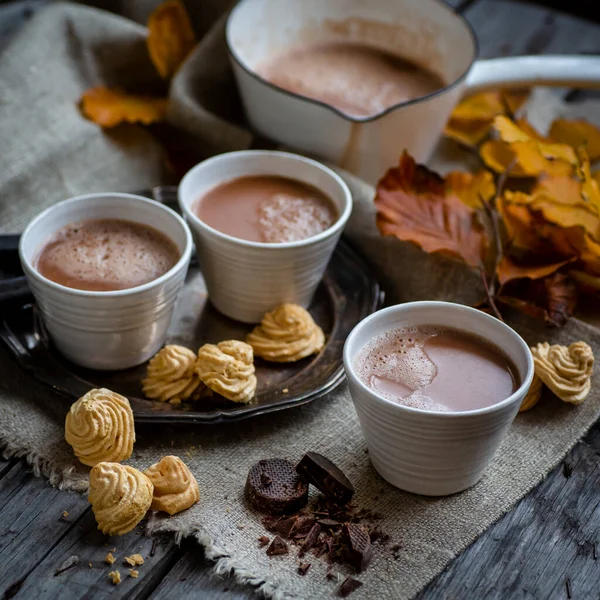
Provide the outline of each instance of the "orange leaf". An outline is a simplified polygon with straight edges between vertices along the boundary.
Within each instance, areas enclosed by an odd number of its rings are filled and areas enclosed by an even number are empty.
[[[600,214],[600,187],[597,181],[591,174],[589,157],[583,148],[579,148],[577,152],[578,158],[578,167],[577,172],[581,182],[581,192],[583,199],[594,207],[596,214]]]
[[[166,0],[155,9],[151,14],[148,21],[148,31],[147,44],[149,55],[159,74],[164,78],[171,78],[190,53],[196,43],[196,39],[187,12],[181,0]]]
[[[446,193],[443,178],[421,165],[417,165],[412,157],[404,152],[397,167],[390,169],[378,183],[375,200],[377,211],[377,225],[382,235],[393,235],[404,241],[413,242],[427,252],[440,252],[462,259],[471,266],[481,266],[487,245],[487,237],[477,219],[475,211],[467,206],[455,195]]]
[[[557,119],[551,125],[549,136],[553,141],[569,145],[574,148],[585,147],[591,161],[594,161],[600,158],[600,129],[594,125],[585,120],[577,120]]]
[[[476,147],[486,138],[491,127],[491,119],[477,120],[472,120],[455,118],[451,118],[445,126],[444,133],[447,137],[451,138],[460,143],[469,147]]]
[[[148,124],[163,121],[165,117],[167,108],[167,99],[131,95],[121,91],[100,86],[86,91],[81,97],[81,108],[84,115],[97,124],[105,128],[111,128],[124,122]]]
[[[575,259],[573,258],[554,263],[542,265],[523,265],[515,263],[509,256],[504,256],[497,267],[496,273],[501,286],[509,281],[524,278],[535,280],[548,276]]]

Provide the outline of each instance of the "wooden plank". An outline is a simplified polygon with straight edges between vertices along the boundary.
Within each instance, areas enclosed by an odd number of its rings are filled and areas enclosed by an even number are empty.
[[[510,0],[481,0],[466,9],[463,14],[472,25],[478,37],[480,48],[480,57],[485,58],[513,55],[528,54],[563,53],[570,54],[587,51],[600,52],[600,25],[595,23],[524,2],[517,2]]]
[[[450,568],[432,583],[419,597],[429,600],[457,598],[484,598],[488,600],[512,598],[567,598],[566,586],[570,586],[572,598],[597,598],[600,569],[599,527],[600,523],[600,472],[598,468],[600,440],[600,429],[597,425],[584,443],[578,444],[568,456],[563,464],[559,465],[539,487],[518,503],[516,507],[492,527],[454,561]]]
[[[122,537],[108,537],[99,532],[91,510],[87,510],[77,522],[32,572],[25,579],[16,598],[43,600],[53,600],[60,597],[85,600],[92,597],[96,600],[109,597],[113,600],[124,598],[132,599],[145,598],[182,555],[171,539],[157,539],[154,556],[151,555],[153,540],[140,534],[142,527]],[[136,579],[129,576],[130,566],[124,562],[124,557],[138,553],[144,557],[145,563],[137,568],[140,577]],[[70,556],[78,556],[80,563],[56,577],[55,572]],[[108,577],[108,572],[118,570],[123,581],[114,587]],[[105,562],[106,554],[113,549],[116,562],[111,566]]]
[[[210,563],[205,559],[201,548],[192,540],[186,540],[182,547],[186,551],[184,555],[164,578],[149,598],[153,600],[184,600],[190,598],[202,598],[202,600],[220,600],[224,598],[228,600],[251,600],[257,597],[251,587],[238,585],[231,578],[214,576]]]

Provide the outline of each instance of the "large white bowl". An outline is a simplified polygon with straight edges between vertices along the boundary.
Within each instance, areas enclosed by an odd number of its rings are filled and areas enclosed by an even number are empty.
[[[353,401],[369,451],[370,460],[382,477],[398,488],[414,493],[433,496],[446,495],[462,491],[479,481],[510,426],[530,386],[534,372],[533,360],[528,346],[516,332],[504,323],[478,310],[457,304],[443,302],[423,301],[392,306],[375,313],[359,323],[347,338],[344,349],[344,365]],[[468,332],[490,341],[512,358],[522,384],[511,396],[496,404],[482,409],[460,412],[434,412],[404,406],[381,397],[364,384],[356,374],[354,366],[357,355],[365,344],[381,333],[402,327],[427,325],[449,327]]]
[[[21,263],[49,334],[59,351],[76,364],[97,370],[120,370],[140,364],[156,353],[164,343],[178,293],[183,285],[190,259],[192,248],[191,234],[185,222],[172,210],[154,201],[130,194],[101,193],[80,196],[55,204],[34,218],[21,236],[19,248]],[[45,278],[33,267],[36,255],[46,241],[59,229],[73,222],[101,218],[123,219],[150,226],[161,231],[175,243],[181,255],[176,265],[160,277],[143,285],[128,289],[109,291],[89,291],[70,288]]]
[[[314,160],[285,152],[249,150],[222,154],[206,160],[192,168],[181,181],[178,190],[180,207],[191,227],[210,300],[219,311],[232,318],[247,323],[258,323],[267,311],[282,303],[290,302],[308,307],[333,251],[352,210],[352,196],[345,182],[332,170]],[[328,229],[308,239],[285,243],[263,243],[239,239],[214,229],[202,221],[193,210],[194,203],[210,189],[224,182],[238,177],[265,175],[288,177],[311,185],[322,191],[334,202],[339,213],[339,219]]]

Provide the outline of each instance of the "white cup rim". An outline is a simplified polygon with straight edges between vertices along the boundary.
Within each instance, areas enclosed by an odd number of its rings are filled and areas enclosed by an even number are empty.
[[[348,336],[344,345],[343,360],[346,374],[353,384],[361,389],[372,400],[386,405],[397,411],[427,416],[431,418],[452,419],[483,415],[496,412],[515,402],[519,397],[523,397],[531,384],[534,374],[534,365],[529,346],[516,331],[498,319],[479,310],[465,305],[450,302],[438,301],[416,301],[394,305],[378,311],[367,317],[358,324]],[[406,309],[417,305],[422,308],[441,308],[470,313],[484,320],[488,320],[495,326],[508,332],[524,350],[527,358],[527,369],[526,374],[518,389],[505,399],[490,406],[471,410],[450,412],[432,411],[407,406],[392,401],[378,394],[366,385],[357,375],[354,370],[353,361],[357,354],[350,356],[350,345],[360,330],[364,329],[375,320],[382,318],[385,314],[402,313]]]
[[[55,290],[83,297],[106,298],[126,296],[150,290],[161,285],[190,261],[193,245],[191,233],[185,221],[174,211],[160,202],[141,196],[133,194],[113,192],[101,192],[99,193],[85,194],[66,199],[50,206],[40,213],[30,221],[21,235],[19,242],[19,256],[22,264],[25,268],[28,276],[32,276]],[[45,219],[56,210],[65,206],[74,205],[98,198],[109,196],[126,202],[132,200],[149,204],[157,207],[180,225],[185,235],[185,246],[177,263],[159,277],[141,285],[124,289],[103,291],[83,290],[66,286],[49,279],[40,273],[33,265],[25,254],[24,243],[32,228]],[[44,243],[44,240],[40,240],[40,245]]]
[[[293,153],[269,150],[242,150],[223,153],[209,158],[192,167],[183,177],[178,188],[178,198],[180,209],[197,227],[210,233],[217,238],[246,247],[263,249],[267,251],[276,251],[284,249],[310,246],[334,235],[344,227],[350,216],[353,202],[350,190],[342,178],[330,168],[315,160]],[[321,232],[311,237],[296,241],[275,243],[257,242],[235,237],[218,230],[207,224],[198,217],[192,209],[193,202],[186,202],[181,191],[187,182],[198,171],[217,162],[229,162],[241,157],[250,155],[258,157],[273,158],[284,158],[303,163],[321,171],[333,179],[342,190],[345,198],[344,208],[333,225]],[[221,184],[231,179],[223,178]],[[264,175],[269,175],[267,167]]]

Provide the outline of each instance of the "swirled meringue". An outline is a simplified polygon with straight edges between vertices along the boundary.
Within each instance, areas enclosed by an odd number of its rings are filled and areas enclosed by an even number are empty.
[[[226,398],[235,402],[250,402],[256,390],[257,382],[253,360],[253,351],[251,346],[241,341],[230,340],[221,342],[217,345],[206,344],[199,349],[196,365],[196,372],[201,381],[210,389]]]
[[[146,475],[133,467],[110,462],[101,462],[90,471],[89,494],[88,498],[100,530],[107,535],[122,535],[132,530],[142,520],[152,503],[153,485]]]
[[[591,388],[591,378],[594,360],[593,352],[589,345],[582,341],[573,343],[569,346],[551,345],[547,342],[541,343],[531,349],[533,355],[536,375],[563,401],[574,404],[580,404],[585,400]]]
[[[166,512],[171,515],[178,513],[190,507],[200,499],[200,494],[197,482],[190,470],[181,459],[175,456],[165,456],[157,463],[151,466],[143,472],[153,484],[154,488],[153,498],[151,506],[152,509]]]
[[[255,354],[263,359],[274,362],[291,362],[296,361],[318,352],[324,347],[325,339],[323,331],[314,321],[310,313],[299,305],[291,304],[283,304],[266,314],[259,325],[248,335],[246,340],[253,348]]]
[[[534,375],[531,385],[520,407],[519,412],[523,412],[527,411],[531,409],[538,403],[541,396],[542,390],[542,380],[536,375]]]
[[[143,391],[146,397],[174,404],[178,404],[185,400],[190,399],[198,395],[201,383],[194,371],[196,356],[194,352],[182,346],[176,345],[167,345],[158,352],[150,361],[147,368],[147,377],[142,381]]]
[[[101,388],[91,390],[73,404],[66,417],[65,426],[65,439],[72,447],[75,454],[82,463],[89,466],[93,466],[101,462],[119,462],[125,460],[131,456],[135,439],[135,434],[133,414],[128,399],[108,389]]]

